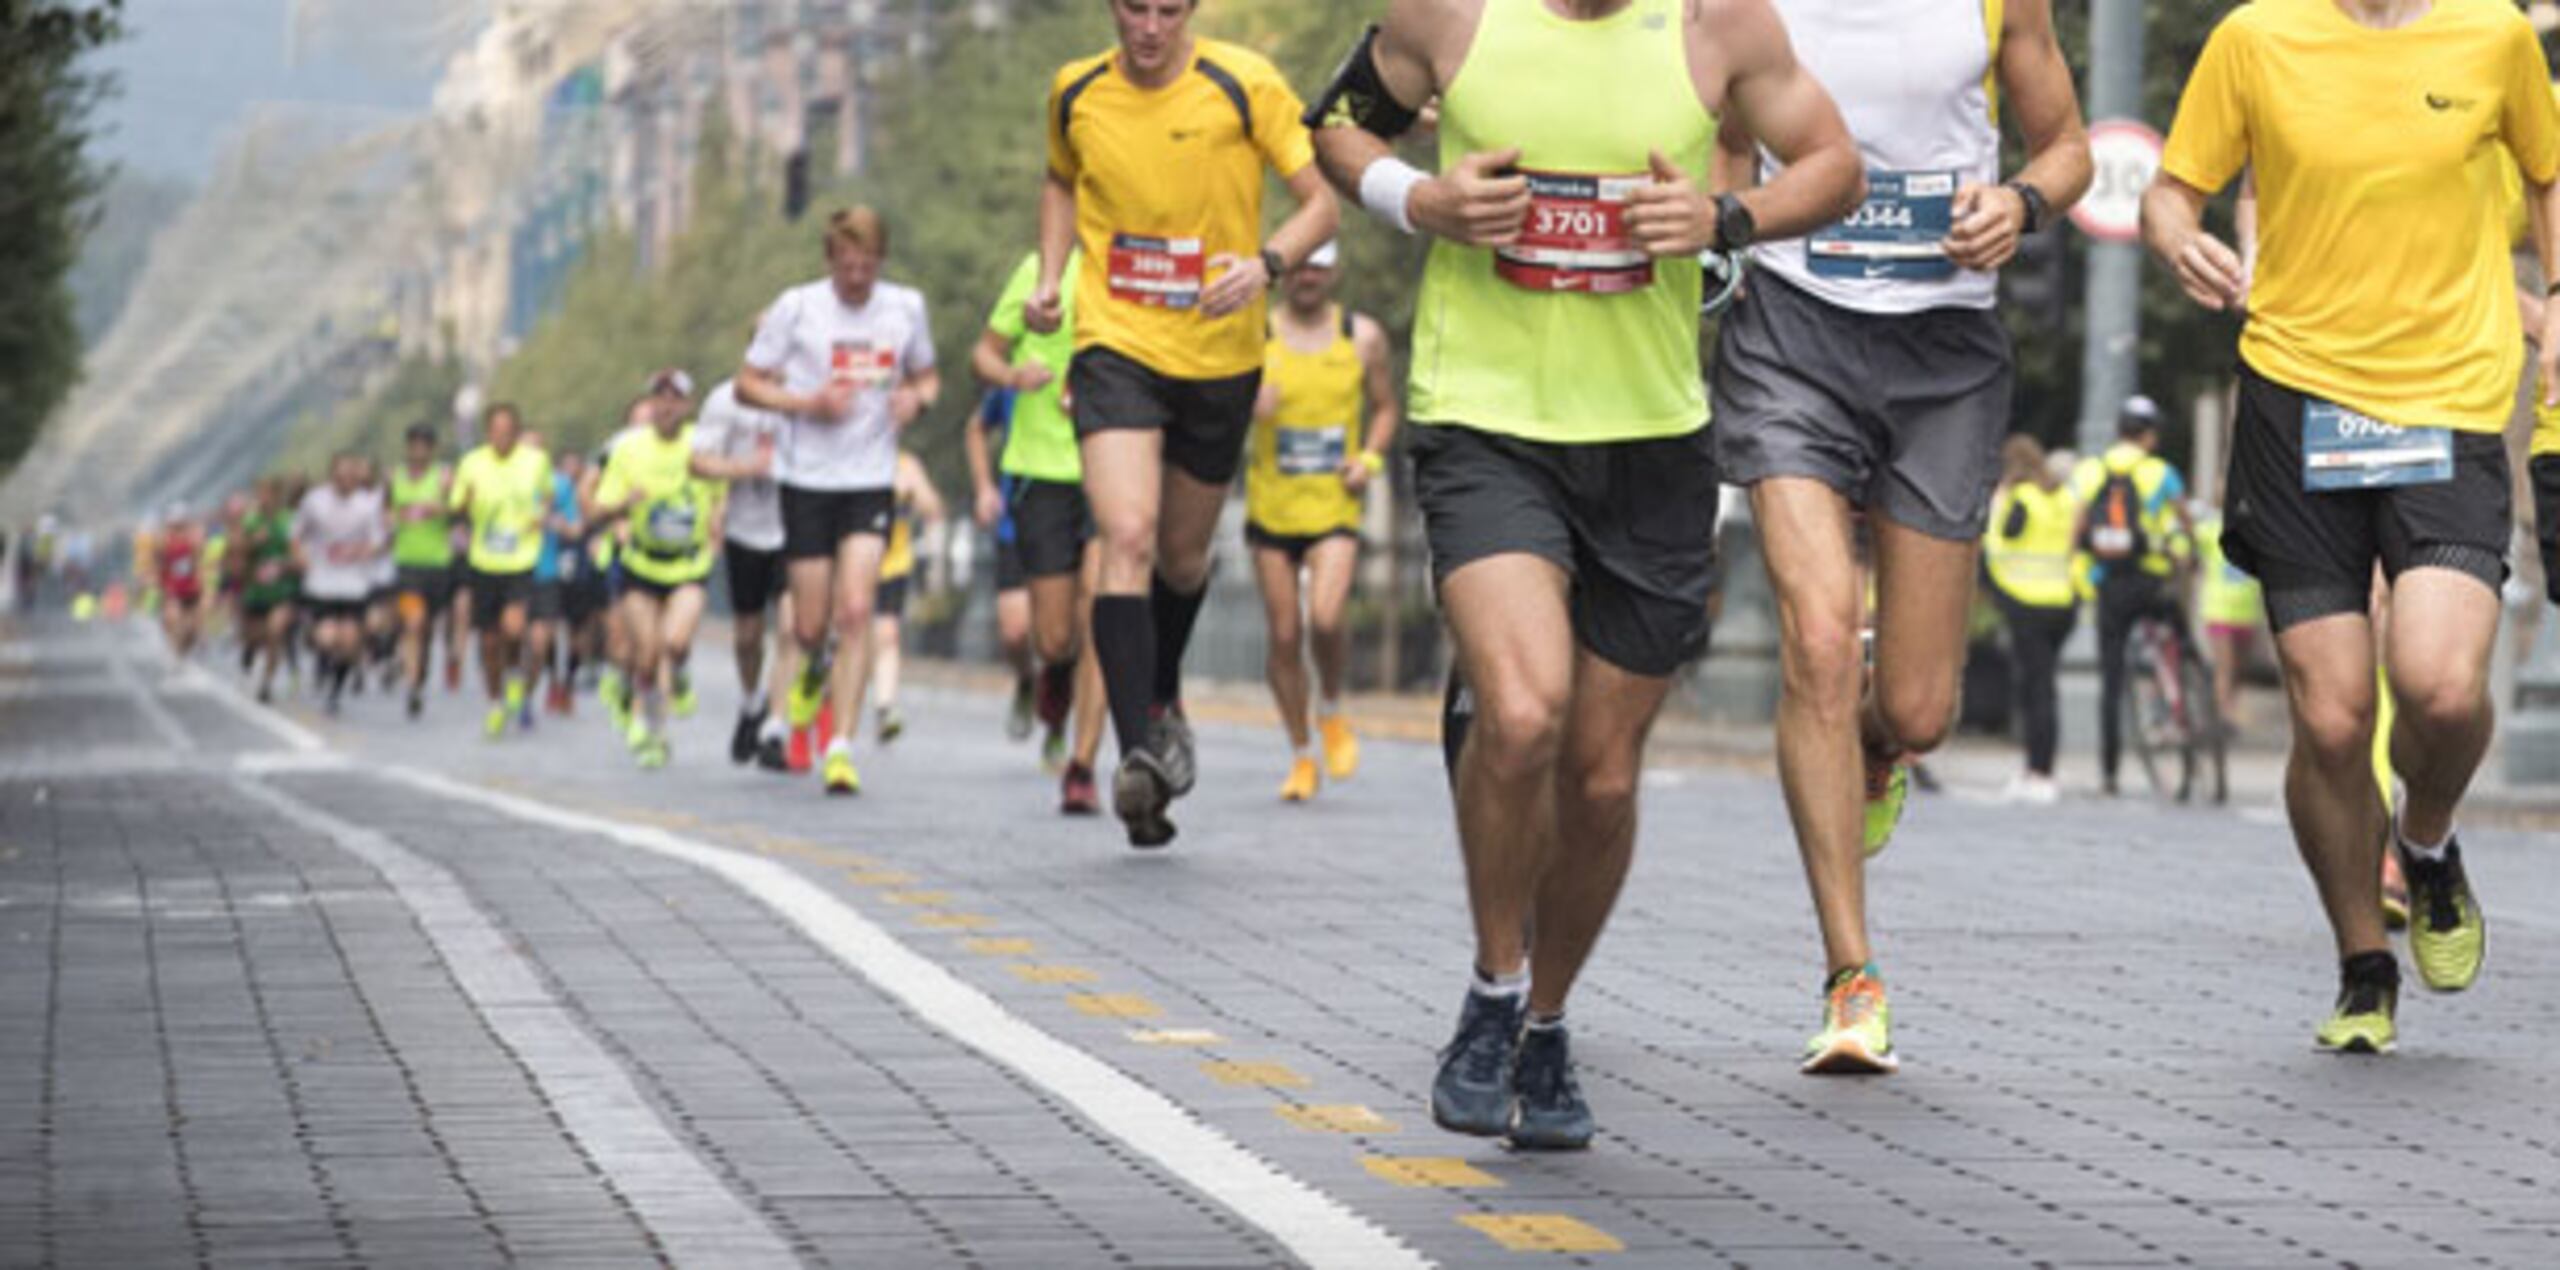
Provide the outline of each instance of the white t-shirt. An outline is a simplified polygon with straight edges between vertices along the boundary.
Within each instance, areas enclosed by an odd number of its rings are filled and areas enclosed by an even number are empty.
[[[324,483],[310,490],[296,510],[292,536],[309,561],[303,577],[303,593],[315,599],[338,601],[361,601],[368,597],[374,581],[377,554],[389,537],[381,492],[364,488],[342,496],[333,485]]]
[[[850,414],[838,421],[792,416],[779,476],[782,486],[818,491],[885,490],[894,484],[899,433],[890,416],[890,394],[911,376],[936,366],[925,300],[915,289],[881,281],[862,308],[850,308],[840,300],[830,280],[823,279],[785,291],[767,312],[746,355],[747,365],[781,376],[786,392],[812,396],[832,381],[848,382],[857,388]]]
[[[774,448],[776,472],[785,464],[791,423],[785,416],[744,404],[737,398],[733,379],[716,385],[704,400],[694,431],[694,452],[729,459],[751,459],[762,442],[769,441]],[[785,543],[777,480],[768,477],[728,481],[726,539],[756,551],[779,551]]]

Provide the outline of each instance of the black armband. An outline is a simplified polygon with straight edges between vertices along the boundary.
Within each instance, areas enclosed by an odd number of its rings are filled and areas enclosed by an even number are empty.
[[[1322,93],[1308,107],[1301,120],[1310,129],[1358,127],[1391,142],[1408,132],[1420,118],[1418,109],[1410,109],[1397,102],[1383,82],[1374,59],[1374,47],[1380,28],[1374,22],[1364,30]]]

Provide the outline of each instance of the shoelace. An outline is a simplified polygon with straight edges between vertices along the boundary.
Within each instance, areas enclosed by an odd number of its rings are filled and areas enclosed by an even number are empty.
[[[1846,1029],[1860,1026],[1877,1012],[1883,994],[1873,980],[1862,975],[1840,985],[1832,993],[1831,1006],[1838,1028]]]
[[[2427,922],[2430,930],[2439,933],[2455,929],[2460,925],[2461,917],[2457,896],[2459,885],[2458,858],[2450,847],[2441,861],[2426,861],[2412,856],[2407,859],[2405,870],[2411,890],[2424,894],[2427,910]]]
[[[2387,985],[2371,981],[2351,981],[2344,985],[2341,992],[2338,1008],[2341,1013],[2351,1015],[2377,1013],[2382,1010]]]
[[[1578,1084],[1569,1059],[1563,1056],[1561,1042],[1551,1046],[1534,1041],[1524,1043],[1516,1078],[1523,1098],[1542,1103],[1579,1101]]]
[[[1472,1083],[1491,1083],[1501,1078],[1503,1061],[1508,1047],[1503,1044],[1504,1031],[1519,1024],[1511,1012],[1480,1003],[1472,1003],[1460,1034],[1451,1045],[1462,1058],[1465,1078]]]

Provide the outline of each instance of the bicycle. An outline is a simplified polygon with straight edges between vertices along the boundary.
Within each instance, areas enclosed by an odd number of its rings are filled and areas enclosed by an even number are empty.
[[[2226,732],[2219,714],[2211,665],[2177,622],[2158,616],[2143,616],[2136,621],[2129,636],[2125,707],[2134,750],[2155,797],[2181,803],[2193,800],[2200,774],[2209,782],[2209,801],[2218,806],[2228,801]],[[2174,763],[2174,785],[2170,780],[2166,763]]]

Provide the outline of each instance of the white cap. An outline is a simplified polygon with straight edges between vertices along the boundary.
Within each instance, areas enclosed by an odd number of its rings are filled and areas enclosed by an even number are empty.
[[[657,373],[650,381],[649,391],[655,395],[670,392],[688,398],[693,397],[695,385],[689,374],[683,370],[671,368]]]
[[[1328,240],[1312,251],[1303,263],[1303,266],[1328,269],[1337,268],[1339,261],[1338,243],[1334,240]]]

